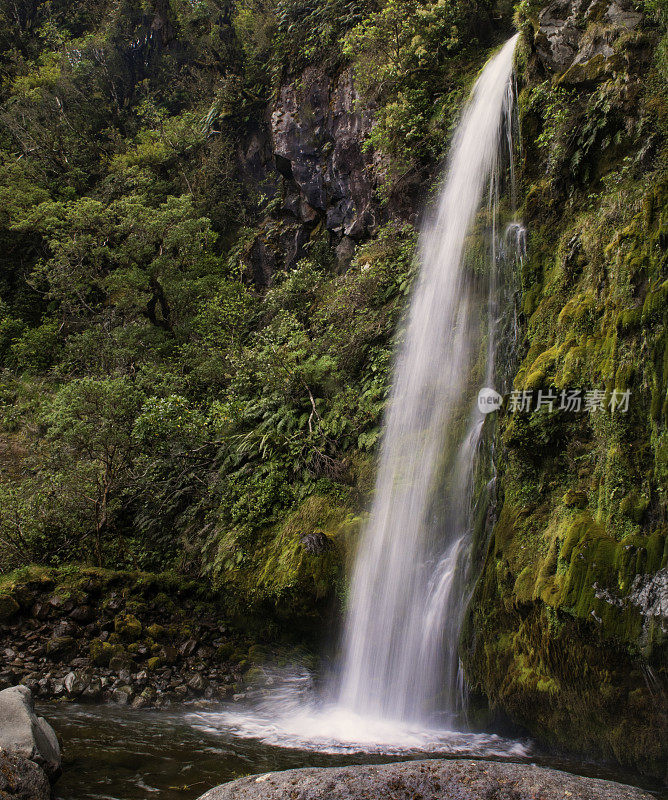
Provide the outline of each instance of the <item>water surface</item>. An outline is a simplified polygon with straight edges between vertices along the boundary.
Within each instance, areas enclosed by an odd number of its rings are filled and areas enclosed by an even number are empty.
[[[333,735],[340,720],[333,720],[330,729],[325,714],[316,721],[320,727],[309,746],[293,747],[290,742],[300,740],[305,744],[306,725],[315,724],[310,711],[299,721],[294,719],[292,733],[284,736],[286,720],[267,721],[261,708],[241,708],[235,705],[199,709],[189,706],[171,710],[134,710],[126,707],[65,704],[48,704],[39,708],[56,730],[63,744],[64,772],[56,786],[56,800],[194,800],[213,786],[245,775],[310,766],[328,766],[388,762],[429,757],[500,757],[504,747],[515,747],[509,740],[488,735],[454,734],[438,743],[433,738],[425,751],[408,745],[402,750],[399,740],[385,749],[376,744],[371,752],[364,752],[351,742],[346,746]],[[507,753],[504,760],[531,761],[585,775],[608,778],[655,788],[638,778],[592,765],[557,760],[535,750],[527,743],[520,743],[531,755],[521,756],[518,750]],[[666,798],[667,794],[657,792],[657,797]],[[497,749],[500,755],[492,756],[492,749]]]

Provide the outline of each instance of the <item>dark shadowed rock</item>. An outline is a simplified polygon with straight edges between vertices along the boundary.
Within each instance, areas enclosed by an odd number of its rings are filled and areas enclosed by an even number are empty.
[[[464,760],[431,760],[427,761],[335,768],[310,768],[246,777],[215,788],[203,795],[199,800],[375,800],[379,798],[400,800],[535,800],[650,800],[650,795],[636,788],[612,782],[581,777],[533,765]]]
[[[10,618],[19,612],[19,605],[14,598],[8,595],[0,595],[0,620],[5,620]]]
[[[334,233],[360,239],[376,224],[372,198],[373,186],[370,156],[363,151],[364,140],[370,129],[371,115],[361,113],[357,107],[357,96],[350,71],[343,72],[335,82],[323,71],[312,68],[305,71],[298,83],[282,86],[272,114],[272,138],[277,170],[295,189],[287,195],[284,207],[304,223],[313,223],[319,215],[323,217],[327,228]]]
[[[312,554],[320,554],[330,549],[331,547],[331,542],[325,534],[321,531],[315,531],[302,536],[301,541],[302,547],[308,552]]]

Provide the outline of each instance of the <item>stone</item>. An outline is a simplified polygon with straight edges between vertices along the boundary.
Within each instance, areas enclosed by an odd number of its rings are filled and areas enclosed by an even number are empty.
[[[0,692],[0,749],[15,752],[25,758],[34,761],[50,776],[56,776],[60,771],[61,762],[60,747],[55,732],[45,720],[35,714],[31,691],[25,686],[14,686]]]
[[[355,253],[355,245],[354,240],[344,235],[335,249],[337,264],[339,271],[343,272],[349,268]]]
[[[186,658],[194,654],[197,649],[199,642],[195,639],[190,638],[179,647],[179,653],[182,657]]]
[[[133,659],[128,654],[119,654],[112,657],[109,662],[109,668],[113,671],[117,673],[125,672],[130,673],[134,671],[136,665]]]
[[[567,85],[582,86],[593,85],[599,82],[608,75],[615,66],[615,61],[611,58],[606,58],[603,53],[599,53],[587,61],[581,62],[576,62],[561,75],[557,82],[558,85]]]
[[[535,38],[536,50],[543,63],[551,70],[563,72],[576,65],[591,61],[599,55],[606,61],[614,55],[614,41],[623,31],[635,29],[642,21],[642,14],[634,10],[628,0],[593,0],[586,8],[584,0],[554,0],[541,10],[538,18],[539,28]],[[586,69],[575,72],[567,82],[573,85],[595,82],[606,74],[599,66],[599,62],[595,62]],[[595,22],[598,28],[583,35],[587,22]],[[586,76],[588,80],[582,80],[582,76]]]
[[[114,655],[120,655],[123,651],[122,646],[114,645],[106,641],[99,639],[94,639],[90,642],[89,649],[90,657],[94,665],[99,666],[108,666],[111,659]]]
[[[63,656],[75,650],[76,646],[76,642],[72,636],[57,636],[52,638],[47,642],[46,649],[47,654],[53,656]]]
[[[14,598],[6,594],[0,594],[0,620],[7,620],[19,613],[20,607]]]
[[[147,662],[147,668],[152,672],[156,671],[162,667],[164,663],[164,659],[160,656],[154,656],[149,658]]]
[[[371,114],[360,112],[351,70],[345,70],[333,81],[322,68],[311,67],[304,71],[298,82],[286,84],[280,88],[271,117],[272,141],[276,168],[286,181],[286,193],[283,207],[308,228],[324,217],[326,229],[335,232],[345,232],[358,238],[367,235],[374,224],[372,156],[364,152],[363,143],[371,127]]]
[[[208,684],[205,678],[199,673],[196,673],[187,679],[187,685],[191,690],[197,694],[201,694],[207,688]]]
[[[102,692],[102,683],[101,679],[97,677],[92,677],[88,684],[82,693],[80,700],[88,702],[95,702],[100,696]]]
[[[147,627],[147,631],[148,635],[156,641],[161,639],[166,636],[166,630],[163,626],[154,623]]]
[[[309,553],[315,555],[319,555],[330,549],[332,545],[330,540],[324,532],[316,530],[305,534],[301,538],[300,542],[303,548]]]
[[[299,769],[245,777],[215,788],[201,796],[198,800],[290,800],[297,797],[301,800],[362,800],[385,797],[395,800],[414,800],[419,797],[459,800],[535,800],[565,800],[650,800],[651,795],[639,789],[610,781],[587,778],[530,764],[520,764],[461,759],[457,760],[433,760],[377,765]]]
[[[77,671],[72,671],[64,678],[64,687],[69,697],[76,698],[83,694],[87,688],[91,680],[91,672],[84,670],[79,670]]]
[[[71,619],[78,623],[82,623],[82,624],[90,622],[93,618],[93,612],[89,606],[80,606],[75,608],[71,611],[69,615]]]
[[[14,752],[0,751],[0,799],[5,800],[48,800],[51,796],[51,787],[46,774],[36,763]]]
[[[131,700],[134,693],[132,687],[128,686],[121,686],[112,690],[111,697],[111,701],[119,705],[127,705]]]

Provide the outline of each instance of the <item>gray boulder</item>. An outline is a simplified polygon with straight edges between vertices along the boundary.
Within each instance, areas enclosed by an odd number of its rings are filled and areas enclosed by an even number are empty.
[[[54,778],[60,773],[61,763],[60,747],[55,732],[45,720],[35,714],[31,691],[26,686],[14,686],[0,692],[0,749],[10,752],[36,763],[46,772],[49,777]]]
[[[391,798],[395,800],[413,800],[420,797],[431,800],[547,800],[652,800],[650,795],[636,788],[608,781],[586,778],[534,765],[470,760],[429,760],[379,765],[369,765],[334,768],[307,768],[247,777],[220,786],[207,792],[198,800],[371,800],[377,798]]]
[[[49,800],[51,793],[51,787],[44,771],[33,762],[18,754],[5,752],[0,750],[0,798],[16,800]]]

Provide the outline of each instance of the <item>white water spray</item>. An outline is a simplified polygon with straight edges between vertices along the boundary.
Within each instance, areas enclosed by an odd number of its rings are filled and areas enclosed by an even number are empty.
[[[458,676],[457,644],[465,605],[465,565],[470,535],[470,510],[473,464],[482,426],[482,415],[471,407],[480,380],[490,381],[493,375],[494,321],[489,325],[487,347],[483,341],[488,297],[479,298],[475,280],[465,266],[465,245],[487,185],[494,196],[498,186],[497,163],[502,131],[511,134],[512,74],[516,35],[488,62],[477,81],[454,138],[446,178],[435,212],[423,229],[420,245],[421,269],[409,313],[405,343],[397,361],[371,515],[357,555],[344,634],[344,658],[339,704],[372,718],[419,721],[441,708],[452,720],[462,708]],[[444,556],[434,560],[437,547]],[[480,352],[486,362],[480,370]]]

